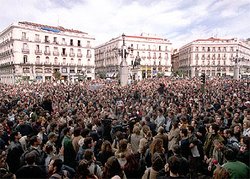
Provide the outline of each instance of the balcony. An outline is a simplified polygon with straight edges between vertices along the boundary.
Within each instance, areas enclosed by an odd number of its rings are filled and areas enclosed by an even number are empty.
[[[49,51],[44,51],[44,55],[51,55],[51,52]]]
[[[91,58],[93,56],[91,54],[87,54],[86,57],[87,58]]]
[[[70,53],[69,56],[71,57],[75,57],[75,53]]]
[[[35,50],[35,54],[38,55],[42,55],[42,51],[40,50]]]
[[[59,52],[57,51],[53,51],[53,55],[55,56],[59,56]]]
[[[22,53],[27,54],[31,53],[30,52],[29,49],[25,48],[23,48],[22,51]]]
[[[77,57],[82,58],[82,54],[81,53],[77,53]]]
[[[50,43],[50,40],[45,40],[45,43]]]
[[[67,53],[61,53],[62,58],[63,57],[67,57]]]

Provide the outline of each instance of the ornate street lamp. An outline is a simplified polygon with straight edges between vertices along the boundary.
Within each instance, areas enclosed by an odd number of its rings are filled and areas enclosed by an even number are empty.
[[[121,48],[116,48],[114,49],[115,53],[119,55],[120,56],[121,56],[120,70],[119,74],[120,72],[119,78],[121,87],[122,86],[126,86],[128,83],[128,77],[129,71],[128,67],[127,60],[126,60],[128,55],[133,52],[133,48],[131,47],[126,47],[125,40],[125,35],[123,32],[122,37],[123,42]]]

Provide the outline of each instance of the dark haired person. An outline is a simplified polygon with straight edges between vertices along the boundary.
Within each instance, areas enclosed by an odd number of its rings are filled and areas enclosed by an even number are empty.
[[[64,179],[68,178],[68,174],[69,175],[67,171],[62,169],[63,163],[63,161],[61,159],[57,158],[52,158],[48,166],[48,172],[50,176],[49,179],[61,179],[65,178]]]
[[[230,176],[230,178],[249,178],[250,174],[250,171],[249,166],[241,162],[236,160],[236,156],[233,150],[229,149],[224,152],[225,158],[227,162],[221,166],[224,168],[229,172]]]
[[[16,175],[17,179],[28,178],[32,178],[30,179],[37,178],[45,178],[45,172],[40,166],[36,165],[35,160],[36,162],[36,156],[37,158],[35,151],[32,151],[25,155],[25,159],[26,165],[25,165],[18,169],[18,172],[17,170]]]

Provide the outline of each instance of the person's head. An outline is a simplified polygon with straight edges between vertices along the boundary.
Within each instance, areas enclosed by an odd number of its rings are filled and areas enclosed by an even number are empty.
[[[74,137],[76,137],[80,136],[81,132],[81,128],[79,127],[78,127],[74,129],[73,133]]]
[[[163,140],[159,138],[155,138],[152,142],[150,146],[150,152],[152,157],[155,152],[162,153],[163,153],[164,150],[163,145]]]
[[[235,161],[236,159],[236,154],[235,153],[232,149],[228,149],[224,151],[224,155],[226,160],[229,161]]]
[[[226,138],[231,138],[229,137],[233,136],[233,131],[230,129],[225,129],[223,132],[223,136]]]
[[[7,154],[5,150],[0,149],[0,168],[5,168],[7,156]]]
[[[220,150],[224,147],[224,145],[222,141],[215,139],[213,142],[215,149]]]
[[[152,161],[152,167],[155,171],[159,171],[164,168],[165,163],[164,162],[164,161],[161,156],[158,152],[156,152],[153,154]]]
[[[170,171],[170,175],[171,173],[178,176],[179,175],[180,167],[180,160],[179,158],[175,156],[171,156],[168,160],[167,162],[168,170]]]
[[[22,137],[21,133],[17,131],[13,131],[10,135],[10,141],[17,141]]]
[[[70,136],[70,128],[68,127],[66,127],[63,132],[65,136],[68,135],[66,136]]]
[[[134,126],[133,131],[134,134],[139,135],[140,135],[140,128],[138,126]]]
[[[76,174],[77,178],[79,179],[83,179],[87,178],[88,175],[90,175],[90,172],[88,168],[89,168],[89,162],[86,160],[84,159],[80,161],[77,167]]]
[[[195,120],[192,120],[191,123],[191,127],[192,125],[195,129],[198,124],[199,123]]]
[[[84,140],[84,144],[87,148],[91,148],[93,145],[93,141],[92,137],[86,137]]]
[[[120,176],[122,179],[123,175],[123,171],[120,164],[118,160],[115,156],[113,156],[109,158],[105,164],[103,174],[103,178],[111,178],[116,175]]]
[[[230,173],[227,171],[228,170],[222,167],[217,167],[214,172],[213,175],[213,179],[229,179],[230,177]]]
[[[53,132],[51,132],[50,134],[49,132],[48,138],[51,142],[55,142],[56,141],[58,136]]]
[[[194,131],[194,127],[190,125],[187,126],[188,132],[190,134],[192,134]]]
[[[47,154],[51,154],[53,151],[53,146],[51,145],[46,145],[45,147],[45,151]]]
[[[61,159],[57,158],[52,158],[49,163],[48,168],[49,173],[55,173],[60,172],[62,168],[63,162]]]
[[[127,150],[128,141],[125,139],[123,139],[119,141],[119,143],[118,148],[119,152],[123,152]]]
[[[173,151],[174,155],[180,155],[181,153],[181,149],[179,145],[175,144],[174,146],[173,144]]]
[[[28,153],[25,155],[25,160],[28,165],[33,165],[35,163],[36,159],[37,155],[36,157],[35,151],[32,151]]]
[[[180,135],[183,139],[183,137],[187,137],[188,133],[188,130],[185,128],[181,128],[180,131]]]
[[[213,134],[217,134],[219,130],[219,126],[217,124],[213,123],[214,124],[211,124],[209,128],[209,132]]]
[[[164,128],[161,126],[160,126],[157,131],[159,135],[160,134],[163,134],[164,132]]]
[[[32,136],[29,141],[30,141],[30,145],[36,147],[40,145],[41,143],[41,139],[37,136]]]
[[[243,128],[246,129],[250,128],[250,121],[248,120],[244,120],[243,123]],[[248,137],[250,137],[249,135]]]
[[[101,150],[103,152],[112,152],[112,148],[111,143],[107,140],[106,140],[102,143]]]
[[[90,162],[92,162],[94,158],[94,154],[92,150],[90,149],[86,149],[84,153],[84,159],[85,159]]]

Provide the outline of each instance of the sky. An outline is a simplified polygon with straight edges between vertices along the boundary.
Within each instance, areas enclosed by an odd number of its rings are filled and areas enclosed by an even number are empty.
[[[162,37],[170,40],[174,48],[178,48],[185,44],[197,39],[213,37],[222,38],[236,38],[243,39],[250,38],[250,0],[0,0],[0,32],[14,22],[25,21],[55,26],[59,25],[68,28],[82,31],[88,33],[95,38],[95,45],[99,45],[111,39],[120,36],[123,32],[126,35],[139,35],[142,33],[146,33]]]

